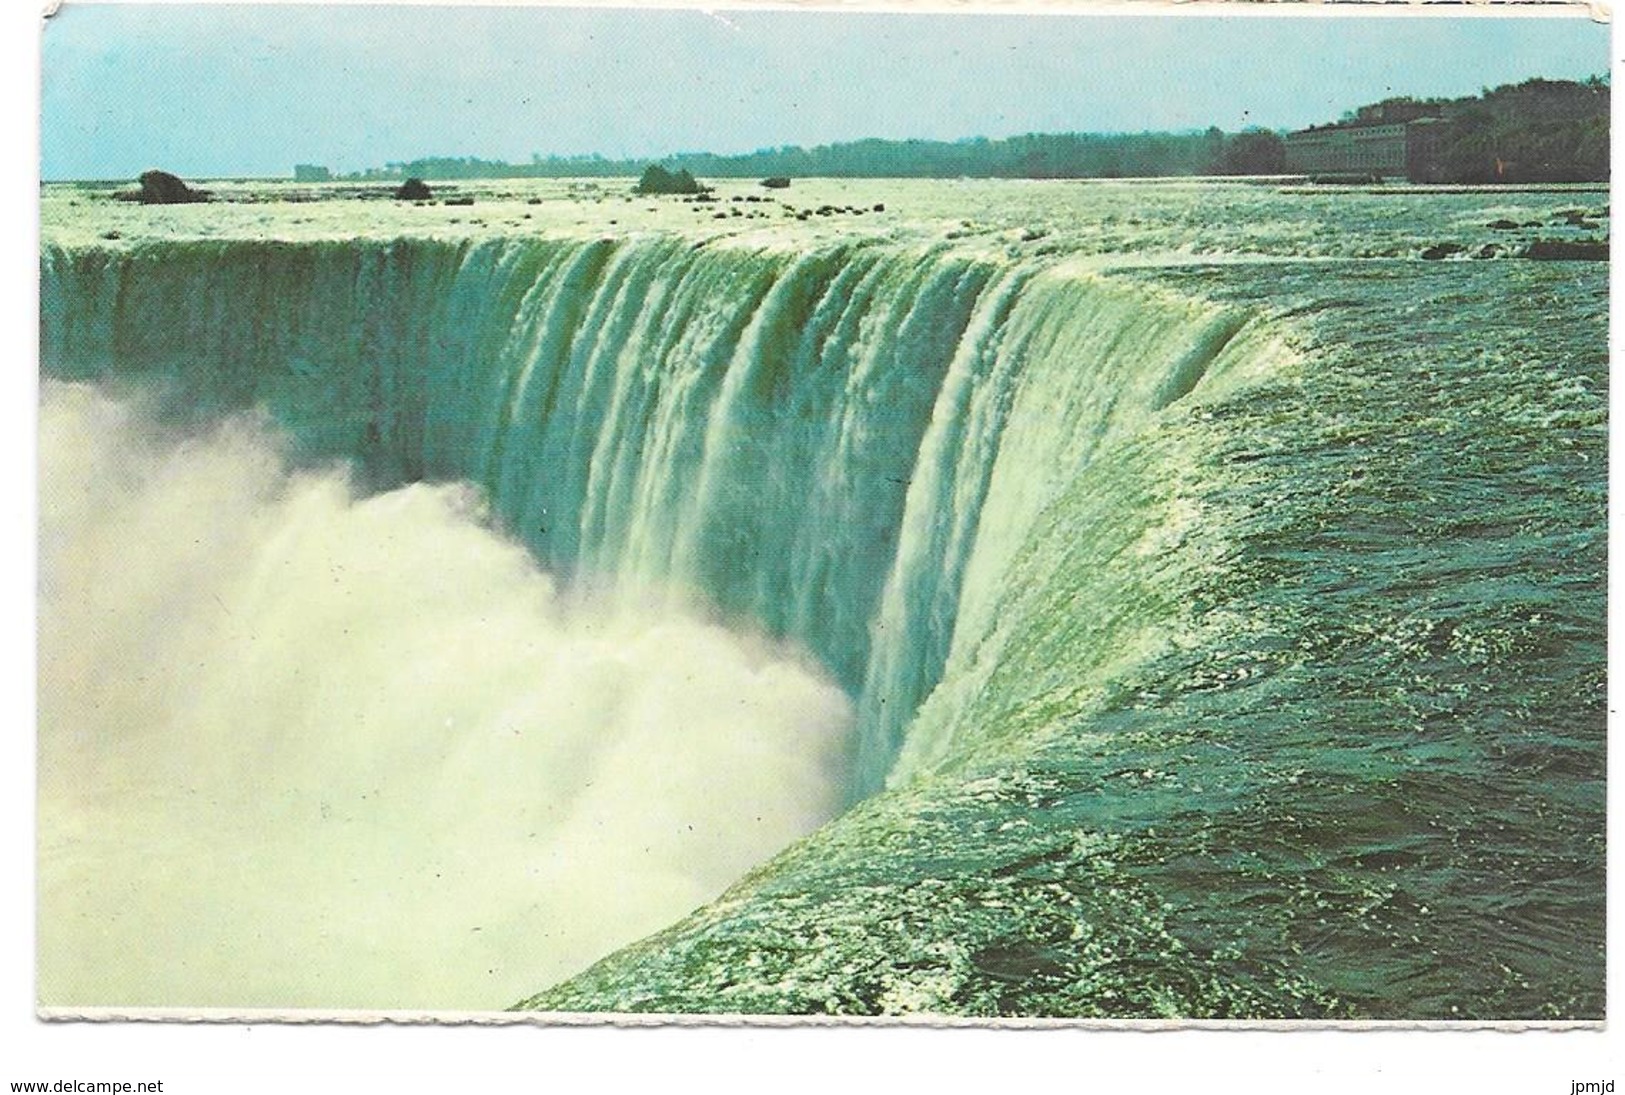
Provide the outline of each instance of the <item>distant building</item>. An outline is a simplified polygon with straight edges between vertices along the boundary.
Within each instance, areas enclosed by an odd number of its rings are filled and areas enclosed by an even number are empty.
[[[325,166],[306,164],[299,164],[294,166],[294,180],[301,182],[323,182],[332,180],[331,171]]]
[[[1288,134],[1284,140],[1287,171],[1297,173],[1354,173],[1384,176],[1403,176],[1413,182],[1436,181],[1440,173],[1436,154],[1449,123],[1437,117],[1394,118],[1395,111],[1382,112],[1364,107],[1354,122],[1312,128]]]

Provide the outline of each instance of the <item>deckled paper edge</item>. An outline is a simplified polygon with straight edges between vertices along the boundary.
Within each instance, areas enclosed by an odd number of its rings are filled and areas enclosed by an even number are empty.
[[[49,1022],[113,1023],[124,1022],[220,1025],[283,1023],[299,1025],[490,1026],[604,1026],[630,1028],[684,1027],[743,1028],[752,1027],[994,1029],[1074,1029],[1147,1032],[1171,1030],[1240,1031],[1477,1031],[1526,1032],[1603,1031],[1607,1025],[1604,1020],[1298,1020],[1108,1019],[1045,1017],[966,1017],[946,1015],[851,1016],[593,1012],[465,1012],[307,1009],[61,1008],[40,1007],[36,1017]]]

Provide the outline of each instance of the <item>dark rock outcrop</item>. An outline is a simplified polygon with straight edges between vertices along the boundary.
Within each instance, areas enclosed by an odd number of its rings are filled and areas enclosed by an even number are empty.
[[[1564,241],[1560,240],[1536,240],[1524,250],[1522,258],[1551,261],[1574,260],[1606,261],[1610,258],[1608,241],[1586,240]]]
[[[771,189],[786,189],[790,187],[791,183],[791,179],[786,176],[771,176],[760,180],[759,186]]]
[[[641,195],[658,194],[702,194],[705,190],[685,168],[672,173],[657,165],[650,165],[644,172],[634,192]]]
[[[432,199],[433,195],[431,190],[420,178],[409,178],[397,189],[394,196],[398,200],[424,201]]]
[[[139,176],[140,190],[120,195],[128,200],[134,200],[146,204],[180,204],[206,202],[210,197],[207,192],[193,189],[177,176],[160,170],[150,170]]]

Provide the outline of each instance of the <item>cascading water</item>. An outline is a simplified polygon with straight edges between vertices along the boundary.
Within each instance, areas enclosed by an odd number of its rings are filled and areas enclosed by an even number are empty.
[[[635,605],[657,594],[805,645],[855,700],[859,714],[849,796],[860,797],[885,783],[915,712],[947,676],[950,692],[970,690],[995,659],[1008,566],[1040,514],[1098,449],[1190,389],[1215,362],[1261,352],[1238,338],[1240,313],[1034,262],[850,242],[801,254],[655,236],[632,239],[169,244],[124,250],[46,248],[43,259],[43,359],[49,373],[71,379],[143,374],[170,383],[193,415],[263,404],[293,436],[302,457],[358,456],[375,483],[470,479],[484,490],[501,522],[552,572]],[[953,735],[949,716],[908,756],[940,758]]]
[[[1555,155],[1485,185],[1323,185],[1283,175],[1133,177],[1140,168],[1207,170],[1268,150],[1253,134],[898,142],[680,158],[705,181],[620,178],[625,162],[430,160],[350,173],[368,144],[319,127],[221,135],[221,110],[267,119],[281,89],[377,122],[375,136],[445,142],[422,103],[447,76],[467,86],[456,145],[511,145],[552,94],[537,141],[559,146],[579,105],[654,90],[648,114],[603,131],[631,145],[840,122],[794,90],[811,30],[698,19],[625,86],[635,50],[595,55],[589,23],[563,12],[545,42],[596,71],[460,33],[449,69],[422,34],[332,32],[304,73],[279,25],[226,35],[251,103],[176,60],[212,28],[136,10],[117,27],[50,21],[40,213],[35,995],[45,1020],[168,1007],[173,1017],[321,1020],[327,1010],[528,1012],[555,1023],[592,1015],[918,1017],[934,1021],[1599,1022],[1606,1014],[1611,236],[1605,79],[1576,83],[1598,42],[1544,23],[1527,43],[1485,23],[1489,68],[1539,67],[1406,130],[1462,168],[1487,110],[1497,139]],[[976,21],[1021,61],[979,66],[983,118],[1097,112],[1077,64],[1071,101],[1038,93],[1046,60],[1026,28]],[[283,177],[113,180],[128,169],[234,170],[278,145],[330,160]],[[895,48],[839,98],[920,69]],[[907,92],[876,98],[885,127],[910,126]],[[857,60],[865,42],[837,26],[835,54]],[[967,61],[927,29],[927,60]],[[753,47],[778,59],[738,79]],[[818,164],[880,174],[817,178]]]
[[[741,216],[604,194],[495,195],[475,213],[341,199],[142,210],[79,189],[48,190],[42,269],[39,992],[45,1006],[381,1007],[762,1013],[1415,1018],[1602,1015],[1606,511],[1607,271],[1568,262],[1414,262],[1423,238],[1391,231],[1394,195],[1190,187],[889,184],[910,216],[793,224],[737,197]],[[1506,215],[1505,195],[1433,195],[1407,206],[1433,239]],[[1521,197],[1520,222],[1559,216],[1568,193]]]

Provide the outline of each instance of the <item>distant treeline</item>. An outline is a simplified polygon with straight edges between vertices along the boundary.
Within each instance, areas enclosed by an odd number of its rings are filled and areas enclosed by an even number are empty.
[[[736,155],[688,153],[662,158],[660,164],[671,172],[686,171],[699,178],[821,177],[994,178],[1062,178],[1176,176],[1222,172],[1231,144],[1251,134],[1228,135],[1217,129],[1192,133],[1094,134],[1034,134],[1001,139],[976,138],[948,141],[870,139],[812,147],[786,146]],[[534,157],[530,163],[517,164],[471,158],[425,158],[369,170],[349,178],[428,178],[432,179],[641,176],[649,160],[612,160],[598,156]]]
[[[1212,127],[1205,131],[1122,134],[1059,133],[946,141],[869,139],[811,147],[785,146],[736,155],[689,153],[661,158],[662,168],[703,178],[817,177],[994,178],[1098,178],[1280,173],[1286,169],[1282,134],[1257,128],[1233,134]],[[1608,178],[1609,84],[1605,77],[1579,82],[1537,79],[1484,91],[1483,95],[1454,99],[1394,98],[1351,111],[1342,122],[1442,118],[1448,123],[1436,151],[1444,181],[1460,182],[1597,180]],[[649,160],[534,155],[528,164],[470,158],[423,158],[345,176],[352,179],[406,179],[639,177]]]
[[[1408,104],[1434,113],[1448,123],[1434,156],[1441,180],[1461,183],[1602,181],[1609,178],[1610,87],[1607,79],[1596,77],[1583,82],[1536,79],[1486,90],[1481,96],[1449,100],[1390,100],[1378,107]]]

